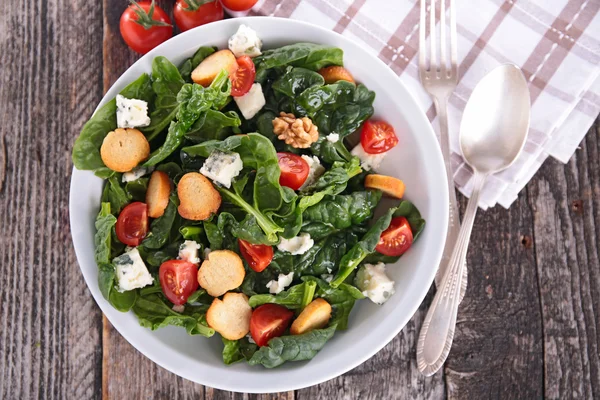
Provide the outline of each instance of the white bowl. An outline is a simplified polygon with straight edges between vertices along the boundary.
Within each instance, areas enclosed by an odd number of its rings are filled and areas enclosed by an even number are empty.
[[[188,57],[201,45],[216,45],[221,48],[226,47],[228,38],[242,22],[256,30],[266,49],[302,41],[338,46],[344,50],[344,63],[357,79],[376,92],[375,117],[384,119],[395,127],[400,142],[385,159],[380,172],[402,178],[407,186],[406,198],[414,202],[427,222],[426,228],[411,250],[394,265],[388,266],[388,273],[396,283],[396,294],[381,307],[366,300],[358,301],[350,317],[349,330],[337,333],[313,360],[305,362],[291,362],[270,370],[259,366],[251,367],[244,363],[227,366],[221,360],[222,343],[217,334],[211,339],[188,336],[183,328],[169,327],[153,332],[140,326],[134,314],[117,312],[101,295],[97,282],[97,268],[94,258],[94,223],[99,207],[103,182],[89,171],[73,170],[70,192],[70,219],[73,242],[82,273],[95,300],[115,328],[137,349],[157,364],[182,377],[201,384],[224,390],[255,393],[289,391],[317,384],[343,374],[371,357],[398,334],[412,316],[424,298],[433,280],[444,246],[448,215],[448,191],[442,157],[432,128],[416,101],[392,71],[381,61],[363,48],[337,33],[299,21],[267,17],[252,17],[226,20],[202,26],[178,35],[141,58],[124,73],[104,96],[98,108],[114,97],[127,84],[144,72],[150,72],[153,58],[162,54],[176,64]]]

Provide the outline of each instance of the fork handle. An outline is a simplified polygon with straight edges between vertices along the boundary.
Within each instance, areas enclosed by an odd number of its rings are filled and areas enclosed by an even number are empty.
[[[460,301],[460,292],[468,246],[482,188],[488,175],[476,173],[474,177],[474,189],[468,204],[456,244],[453,250],[448,269],[444,275],[421,329],[417,346],[417,367],[425,376],[430,376],[437,372],[446,360],[452,344],[455,330],[458,308]]]
[[[444,160],[449,191],[449,217],[446,241],[439,269],[436,275],[436,287],[440,287],[442,278],[447,270],[454,246],[458,237],[460,228],[460,222],[452,169],[450,157],[450,151],[447,108],[448,100],[446,95],[441,97],[433,97],[434,104],[438,118],[440,130],[440,146]],[[460,297],[461,302],[466,291],[467,281],[467,272],[465,271],[462,279]]]

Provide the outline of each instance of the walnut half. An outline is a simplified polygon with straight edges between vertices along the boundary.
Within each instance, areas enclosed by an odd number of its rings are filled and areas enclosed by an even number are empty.
[[[297,118],[292,114],[281,112],[279,117],[276,117],[273,121],[274,133],[278,135],[278,139],[284,140],[286,144],[290,145],[295,148],[308,148],[319,139],[318,130],[309,117]]]

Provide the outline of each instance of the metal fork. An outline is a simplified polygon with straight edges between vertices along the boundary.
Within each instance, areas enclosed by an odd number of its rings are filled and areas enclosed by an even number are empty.
[[[440,127],[440,144],[445,164],[449,191],[449,221],[446,242],[442,258],[435,281],[438,288],[447,270],[450,259],[460,228],[460,223],[450,158],[447,108],[449,96],[457,86],[458,76],[456,22],[454,0],[449,0],[450,10],[449,43],[447,42],[446,9],[446,0],[440,0],[440,39],[438,48],[436,38],[436,0],[420,0],[419,72],[420,80],[425,89],[432,97],[437,114]],[[417,345],[417,362],[419,370],[427,376],[434,374],[443,364],[448,354],[453,340],[454,327],[447,335],[429,328],[436,325],[436,318],[449,318],[449,315],[434,315],[429,323],[422,327]],[[455,277],[457,284],[453,286],[462,301],[467,284],[467,270],[463,267],[464,273],[461,277]],[[427,9],[425,4],[430,1],[430,27],[429,32],[430,44],[428,52],[426,38],[427,28],[426,17]],[[449,44],[450,50],[449,67],[447,63],[447,48]],[[440,63],[437,62],[438,51],[440,56]],[[427,56],[429,52],[429,68],[427,62]],[[427,348],[426,354],[423,348]]]

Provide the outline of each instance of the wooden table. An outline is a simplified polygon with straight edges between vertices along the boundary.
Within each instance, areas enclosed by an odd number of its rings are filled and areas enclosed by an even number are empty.
[[[43,0],[0,1],[0,268],[3,280],[0,289],[0,399],[168,398],[173,399],[362,399],[447,398],[481,399],[590,398],[600,395],[600,175],[600,126],[597,122],[567,166],[549,159],[508,211],[498,207],[478,214],[468,259],[470,274],[468,291],[460,309],[455,342],[445,367],[430,379],[418,373],[415,361],[416,340],[432,291],[404,330],[378,354],[347,374],[312,388],[273,395],[243,395],[216,390],[186,381],[153,364],[124,340],[103,317],[85,285],[74,254],[69,229],[68,196],[72,164],[70,154],[73,141],[108,87],[138,58],[122,43],[117,26],[125,1]],[[467,199],[461,198],[462,209]]]

